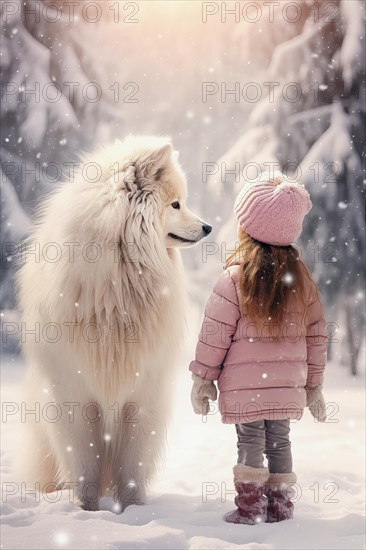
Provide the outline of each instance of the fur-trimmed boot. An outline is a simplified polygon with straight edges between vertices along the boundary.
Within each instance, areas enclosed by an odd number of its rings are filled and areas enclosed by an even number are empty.
[[[295,473],[271,473],[265,487],[265,493],[268,499],[267,516],[267,523],[271,523],[278,522],[293,518],[294,505],[291,499],[294,495],[293,483],[294,485],[297,479]]]
[[[269,476],[269,472],[267,468],[255,468],[241,464],[237,464],[234,468],[234,482],[237,495],[235,498],[235,503],[238,508],[228,513],[224,517],[225,521],[231,523],[252,525],[266,521],[267,513],[267,498],[264,493],[264,486]]]

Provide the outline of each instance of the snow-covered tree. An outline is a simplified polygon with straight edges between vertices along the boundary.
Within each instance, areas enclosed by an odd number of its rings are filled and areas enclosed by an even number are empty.
[[[299,177],[310,192],[314,206],[306,220],[301,243],[305,259],[314,273],[326,302],[327,316],[335,345],[331,349],[350,365],[351,372],[355,375],[358,356],[364,332],[365,319],[364,300],[364,270],[365,235],[364,231],[365,137],[365,36],[364,32],[365,4],[360,0],[339,0],[332,2],[305,0],[301,3],[301,16],[293,23],[284,15],[282,2],[274,10],[274,22],[261,29],[259,42],[258,26],[247,27],[238,34],[236,40],[244,40],[243,56],[254,64],[259,56],[267,56],[268,66],[262,82],[273,83],[262,88],[267,92],[252,112],[247,130],[237,142],[217,163],[232,168],[238,161],[241,168],[254,161],[263,169],[269,169],[272,163],[292,177]],[[221,177],[212,178],[211,187],[217,194],[221,211],[224,204],[227,210],[243,181],[243,169],[231,192],[224,189]],[[222,236],[224,240],[232,238],[234,231],[234,220],[223,229]],[[343,332],[347,346],[339,345]],[[339,324],[345,331],[334,330]]]
[[[101,97],[93,101],[97,89],[103,79],[103,66],[98,60],[87,19],[81,16],[82,4],[74,4],[72,12],[68,1],[53,2],[34,0],[17,0],[1,4],[2,32],[1,83],[1,136],[2,204],[1,230],[2,236],[2,255],[0,269],[2,288],[0,299],[1,307],[13,307],[15,303],[13,286],[11,280],[13,275],[11,250],[25,235],[29,226],[29,218],[40,198],[63,178],[68,176],[76,167],[78,152],[93,142],[100,117],[106,121],[111,118],[110,107]]]

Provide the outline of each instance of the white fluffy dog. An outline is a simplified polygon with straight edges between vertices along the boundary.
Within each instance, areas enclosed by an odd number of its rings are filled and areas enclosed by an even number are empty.
[[[131,136],[86,158],[75,181],[63,184],[43,204],[24,253],[25,260],[18,277],[20,304],[23,314],[23,348],[28,367],[26,382],[26,406],[39,412],[25,416],[26,435],[22,456],[22,480],[41,491],[50,492],[59,487],[72,487],[82,507],[89,510],[97,510],[101,494],[114,496],[120,511],[130,504],[144,503],[146,484],[154,472],[165,435],[172,387],[173,367],[183,332],[185,287],[178,247],[192,245],[210,232],[212,228],[185,208],[186,188],[185,178],[169,140],[165,138]]]

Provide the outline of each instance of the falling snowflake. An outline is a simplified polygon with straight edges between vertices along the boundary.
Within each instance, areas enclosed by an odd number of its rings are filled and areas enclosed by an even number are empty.
[[[286,273],[282,279],[283,282],[287,285],[291,285],[294,281],[294,277],[290,272]]]

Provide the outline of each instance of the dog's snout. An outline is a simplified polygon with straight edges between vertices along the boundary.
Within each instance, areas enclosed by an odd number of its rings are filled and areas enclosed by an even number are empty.
[[[211,226],[207,224],[203,224],[202,227],[203,230],[206,235],[210,234],[212,230],[212,226]]]

